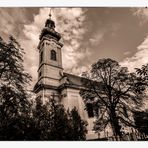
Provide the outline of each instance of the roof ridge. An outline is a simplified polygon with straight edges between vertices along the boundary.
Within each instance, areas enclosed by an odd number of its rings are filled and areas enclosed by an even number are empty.
[[[65,72],[62,73],[66,74],[77,77],[82,78],[82,76],[80,76],[73,74]]]

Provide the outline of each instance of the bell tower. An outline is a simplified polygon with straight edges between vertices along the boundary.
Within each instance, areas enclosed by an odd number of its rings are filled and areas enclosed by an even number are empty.
[[[39,55],[39,60],[38,77],[38,81],[35,86],[34,89],[34,90],[37,94],[41,96],[46,97],[52,93],[57,94],[57,89],[60,84],[60,79],[61,77],[60,72],[63,71],[62,64],[62,60],[61,49],[63,45],[60,41],[61,37],[60,33],[56,32],[55,29],[55,23],[51,18],[51,12],[49,15],[49,18],[46,20],[44,28],[43,28],[39,37],[39,41],[40,40],[38,45]]]

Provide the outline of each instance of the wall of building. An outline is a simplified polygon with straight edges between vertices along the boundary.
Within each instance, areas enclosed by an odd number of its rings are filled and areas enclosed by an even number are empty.
[[[43,102],[43,103],[48,102],[53,96],[54,94],[54,99],[57,101],[59,101],[59,95],[58,91],[51,89],[44,89],[40,90],[37,94],[37,97],[41,97]]]
[[[75,107],[76,107],[82,119],[88,122],[87,131],[88,129],[87,138],[88,139],[94,139],[98,137],[98,134],[94,133],[93,129],[92,131],[94,124],[95,118],[89,118],[87,112],[85,108],[85,106],[84,102],[82,98],[79,94],[79,91],[81,90],[77,89],[67,88],[63,90],[61,94],[62,96],[61,103],[64,104],[65,108],[67,109],[69,108],[70,110]]]
[[[53,41],[52,40],[50,41],[46,40],[45,42],[45,46],[44,49],[45,47],[44,52],[45,50],[44,55],[44,61],[45,63],[53,65],[53,66],[62,67],[62,63],[61,52],[61,47]],[[56,51],[56,55],[57,59],[56,61],[51,60],[50,56],[51,50],[52,50]]]
[[[60,82],[59,84],[59,80],[61,76],[60,77],[60,72],[61,68],[60,70],[59,68],[44,64],[41,68],[40,67],[39,74],[41,71],[41,74],[40,79],[42,76],[42,80],[41,80],[43,84],[46,84],[54,86],[59,86]]]

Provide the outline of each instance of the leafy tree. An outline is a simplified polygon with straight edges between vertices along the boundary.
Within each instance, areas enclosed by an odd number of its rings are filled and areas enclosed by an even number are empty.
[[[44,104],[43,103],[41,100],[41,98],[38,98],[36,102],[35,109],[34,107],[33,114],[33,118],[35,122],[35,126],[39,129],[39,134],[36,140],[70,140],[70,125],[68,120],[68,116],[64,107],[64,106],[58,103],[52,98],[48,99],[50,100]]]
[[[28,115],[30,111],[30,105],[31,105],[28,99],[28,94],[25,88],[30,81],[31,80],[31,76],[27,73],[25,72],[23,64],[23,59],[24,51],[20,46],[18,42],[11,36],[9,37],[9,41],[7,44],[0,36],[0,125],[1,133],[0,137],[2,137],[7,140],[12,139],[12,138],[9,131],[13,130],[15,128],[13,128],[15,125],[17,129],[19,117],[21,115],[25,116],[24,117]],[[19,130],[13,133],[16,133],[20,130],[18,129]],[[12,122],[14,126],[11,125]],[[17,125],[13,123],[17,123]]]
[[[23,64],[23,60],[24,50],[20,46],[18,42],[11,36],[9,38],[9,42],[7,43],[0,37],[0,140],[84,140],[86,132],[86,125],[84,121],[80,117],[78,113],[74,108],[70,113],[65,110],[64,106],[56,102],[53,98],[49,98],[49,102],[44,105],[39,97],[34,105],[29,99],[29,95],[26,89],[27,85],[31,80],[31,76],[25,72]]]
[[[137,128],[139,132],[144,133],[147,135],[148,135],[148,112],[146,111],[134,111],[134,119],[136,127],[136,130]]]
[[[40,137],[40,129],[37,127],[36,126],[34,119],[35,118],[33,118],[28,115],[29,116],[17,116],[10,118],[8,118],[0,129],[1,134],[0,135],[0,140],[8,140],[6,141],[11,140],[11,141],[14,140],[41,140]]]
[[[71,127],[68,119],[68,115],[63,105],[58,103],[53,99],[51,99],[49,103],[50,103],[50,111],[51,127],[50,136],[50,140],[71,140]]]
[[[90,71],[83,74],[82,83],[84,87],[80,92],[80,94],[84,100],[85,103],[91,102],[95,108],[94,112],[96,113],[97,119],[97,120],[94,127],[96,131],[100,131],[104,129],[110,123],[113,133],[116,138],[119,136],[120,138],[122,137],[121,128],[124,125],[130,126],[134,126],[134,124],[132,120],[130,120],[129,113],[134,105],[139,106],[141,105],[142,96],[141,98],[142,93],[137,92],[135,85],[136,85],[136,81],[135,83],[137,77],[135,73],[129,73],[127,68],[125,67],[121,67],[115,60],[109,59],[101,59],[92,65],[92,66]]]
[[[75,106],[70,112],[69,115],[69,119],[72,129],[71,133],[72,137],[72,140],[85,140],[86,138],[87,128],[86,130],[87,122],[82,120]]]
[[[148,64],[144,65],[143,64],[141,68],[135,68],[137,72],[140,76],[148,76]]]
[[[140,89],[140,92],[146,92],[147,95],[148,78],[148,64],[144,65],[143,64],[141,68],[135,68],[136,70],[137,76],[136,87],[139,92]],[[139,131],[142,133],[144,133],[148,135],[148,129],[147,131],[148,125],[147,127],[148,123],[148,114],[147,110],[145,111],[136,111],[135,109],[134,114],[134,119],[136,127],[138,130]],[[146,96],[144,101],[147,101],[147,96]]]
[[[6,109],[8,114],[11,116],[16,113],[23,112],[25,108],[26,109],[28,105],[27,94],[25,87],[30,82],[31,78],[31,76],[27,73],[24,71],[23,60],[24,51],[20,46],[18,42],[11,36],[9,37],[9,41],[8,43],[4,42],[1,38],[0,43],[0,77],[1,83],[0,87],[1,95],[0,94],[1,101],[5,107],[4,111]],[[10,110],[9,114],[8,112]]]
[[[49,100],[50,101],[45,104],[42,103],[41,99],[38,99],[36,105],[36,106],[33,112],[33,116],[35,123],[36,121],[36,126],[40,131],[40,135],[38,138],[42,140],[60,140],[58,141],[65,140],[85,140],[86,130],[86,122],[82,120],[77,111],[75,108],[71,111],[66,111],[63,105],[58,103],[54,98],[50,98]]]
[[[135,68],[136,70],[137,75],[137,79],[135,85],[136,89],[137,87],[137,92],[143,92],[147,89],[148,83],[148,64],[144,65],[143,64],[141,68]]]

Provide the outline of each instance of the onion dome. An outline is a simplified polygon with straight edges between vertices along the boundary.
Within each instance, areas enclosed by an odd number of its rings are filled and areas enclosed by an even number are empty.
[[[44,37],[53,38],[57,40],[58,42],[61,38],[61,37],[60,33],[56,32],[55,29],[55,23],[51,18],[51,14],[49,14],[49,18],[46,20],[45,25],[45,26],[42,30],[39,38],[40,40]]]

